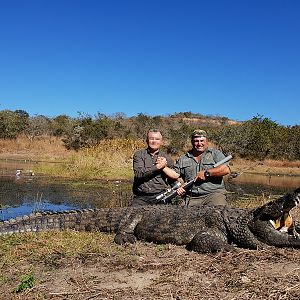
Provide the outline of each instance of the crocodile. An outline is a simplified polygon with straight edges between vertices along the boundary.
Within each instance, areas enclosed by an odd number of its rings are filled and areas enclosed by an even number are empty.
[[[180,207],[174,205],[144,206],[134,207],[89,209],[48,213],[38,213],[0,222],[0,235],[28,232],[36,232],[58,230],[96,231],[111,233],[115,233],[114,241],[118,244],[133,243],[139,240],[161,244],[170,244],[183,245],[189,250],[204,253],[215,252],[237,248],[258,249],[267,245],[279,247],[285,247],[300,248],[300,235],[297,230],[294,219],[291,223],[290,210],[300,204],[300,187],[295,190],[263,205],[252,209],[239,208],[227,206]],[[288,221],[289,226],[284,226],[285,217]]]

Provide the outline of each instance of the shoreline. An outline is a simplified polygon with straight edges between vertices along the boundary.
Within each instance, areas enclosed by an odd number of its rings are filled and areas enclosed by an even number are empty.
[[[300,176],[300,161],[277,161],[273,160],[257,161],[253,161],[237,158],[233,158],[230,163],[231,173],[241,173],[257,175],[274,176],[282,175],[295,177]],[[46,153],[45,157],[39,157],[35,156],[35,159],[33,158],[34,154],[30,155],[22,153],[0,153],[0,162],[12,162],[29,163],[36,164],[41,163],[54,164],[69,164],[68,158],[73,154],[71,152],[67,155],[57,157],[53,156],[51,158]],[[114,180],[121,179],[116,176],[111,175],[108,180]],[[128,173],[130,173],[131,164],[128,164]],[[129,180],[132,178],[128,177],[129,178],[121,178],[124,180]],[[110,167],[106,168],[110,170]]]

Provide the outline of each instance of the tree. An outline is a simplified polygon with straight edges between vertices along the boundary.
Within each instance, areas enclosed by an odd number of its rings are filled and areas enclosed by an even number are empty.
[[[28,124],[28,114],[24,111],[18,110],[14,112],[10,110],[2,110],[4,111],[0,111],[0,138],[15,138],[21,133],[22,133]]]
[[[31,141],[37,137],[44,136],[51,136],[52,131],[51,128],[51,122],[49,118],[45,116],[41,115],[37,115],[35,116],[30,118],[29,121],[28,125],[25,130],[25,134]]]
[[[66,136],[63,140],[65,144],[68,149],[78,149],[84,147],[88,147],[93,146],[97,144],[102,140],[106,138],[110,138],[118,136],[117,131],[121,132],[122,127],[120,122],[114,120],[110,118],[103,114],[99,113],[93,118],[91,115],[85,114],[80,113],[79,118],[75,122],[71,130],[66,132]]]
[[[71,118],[66,115],[60,115],[56,117],[54,117],[51,121],[51,130],[53,135],[56,136],[63,136],[72,130],[75,121]]]

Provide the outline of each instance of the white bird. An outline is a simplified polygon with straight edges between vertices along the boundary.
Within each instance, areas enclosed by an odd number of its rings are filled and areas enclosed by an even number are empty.
[[[19,169],[17,169],[15,175],[17,179],[19,179],[21,175],[21,170]]]

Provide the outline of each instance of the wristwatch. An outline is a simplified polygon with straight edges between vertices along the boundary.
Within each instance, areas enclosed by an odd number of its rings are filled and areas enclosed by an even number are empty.
[[[205,170],[204,174],[205,178],[211,177],[210,176],[210,174],[208,170]]]

